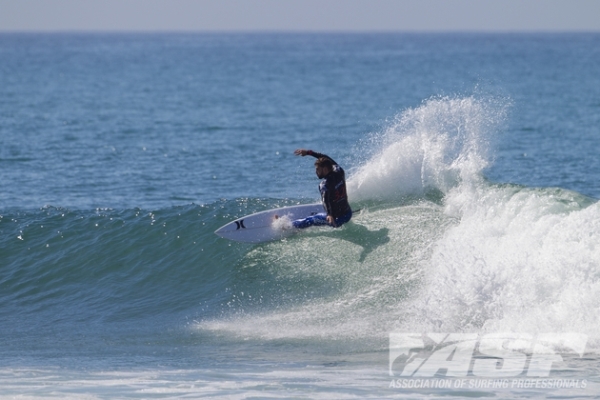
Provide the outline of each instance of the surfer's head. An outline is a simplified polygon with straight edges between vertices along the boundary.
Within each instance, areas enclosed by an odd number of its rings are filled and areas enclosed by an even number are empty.
[[[319,179],[321,179],[325,177],[332,171],[333,167],[331,160],[325,157],[318,158],[315,162],[316,173]]]

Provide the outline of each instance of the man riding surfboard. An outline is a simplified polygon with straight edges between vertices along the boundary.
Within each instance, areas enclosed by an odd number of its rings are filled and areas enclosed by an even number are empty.
[[[317,177],[322,180],[319,185],[323,206],[327,212],[317,214],[301,219],[296,220],[292,223],[294,227],[302,229],[315,225],[328,225],[334,227],[338,227],[349,221],[352,216],[352,211],[348,202],[345,179],[345,172],[336,162],[327,155],[315,152],[311,150],[298,149],[293,153],[303,157],[308,155],[317,158],[315,162],[315,166]]]

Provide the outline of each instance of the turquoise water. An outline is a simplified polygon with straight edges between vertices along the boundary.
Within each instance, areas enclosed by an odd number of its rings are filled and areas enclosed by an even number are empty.
[[[438,34],[192,34],[188,35],[62,34],[1,34],[0,39],[0,379],[1,397],[68,398],[272,397],[277,398],[488,397],[595,397],[598,392],[598,345],[600,198],[600,62],[599,34],[522,35]],[[585,389],[390,389],[388,338],[391,332],[526,332],[575,332],[589,336],[585,358],[572,358],[550,378],[587,380]],[[329,154],[347,170],[350,202],[361,211],[341,230],[316,228],[283,241],[254,246],[225,241],[212,233],[225,223],[252,212],[319,200],[312,162],[292,154],[300,146]]]

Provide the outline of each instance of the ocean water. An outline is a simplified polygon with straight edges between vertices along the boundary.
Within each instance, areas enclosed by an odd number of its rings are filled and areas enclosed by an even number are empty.
[[[600,34],[9,34],[0,36],[0,398],[398,398],[529,397],[596,398],[600,392],[600,203]],[[461,387],[397,388],[390,373],[390,333],[458,334],[579,334],[587,338],[584,355],[566,351],[546,379],[578,382],[564,387],[491,387]],[[300,146],[329,154],[346,169],[350,202],[359,212],[341,229],[315,228],[281,241],[254,246],[217,238],[213,231],[235,218],[264,209],[319,201],[312,161],[292,154]]]

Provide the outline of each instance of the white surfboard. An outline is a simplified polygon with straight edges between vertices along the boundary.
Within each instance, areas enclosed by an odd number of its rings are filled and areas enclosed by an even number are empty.
[[[325,211],[321,203],[315,204],[302,205],[285,207],[263,211],[246,216],[231,222],[216,230],[215,234],[226,239],[240,242],[257,243],[282,239],[298,232],[300,230],[291,226],[291,221],[307,217]]]

